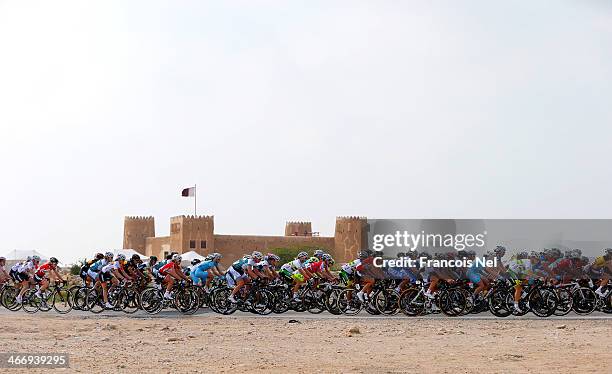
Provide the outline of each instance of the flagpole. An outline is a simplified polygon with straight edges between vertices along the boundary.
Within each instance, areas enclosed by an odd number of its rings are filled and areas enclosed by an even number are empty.
[[[197,184],[194,184],[194,215],[197,216]]]

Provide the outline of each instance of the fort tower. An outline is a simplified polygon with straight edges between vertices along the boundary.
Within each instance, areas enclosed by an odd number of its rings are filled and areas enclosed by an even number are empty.
[[[124,218],[124,225],[123,248],[128,249],[132,249],[140,253],[144,253],[146,245],[146,238],[151,237],[155,237],[155,227],[154,218],[151,216],[147,217],[133,216],[128,216]]]

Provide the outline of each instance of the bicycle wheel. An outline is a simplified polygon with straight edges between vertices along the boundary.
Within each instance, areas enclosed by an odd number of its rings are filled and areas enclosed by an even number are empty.
[[[503,289],[497,289],[493,291],[489,297],[488,303],[490,312],[494,315],[498,317],[507,317],[511,315],[513,310],[512,304],[508,304],[508,297],[512,297],[509,292]]]
[[[572,299],[573,303],[572,307],[575,313],[582,315],[587,315],[591,313],[596,309],[598,301],[598,297],[594,291],[589,288],[585,287],[580,287],[572,293]]]
[[[441,292],[439,297],[437,301],[439,305],[438,306],[443,313],[448,316],[453,317],[460,315],[464,310],[466,306],[466,297],[460,290],[456,289],[448,289]]]
[[[25,312],[30,313],[35,313],[40,310],[41,299],[35,295],[36,291],[35,289],[28,289],[23,296],[22,306]]]
[[[93,313],[98,314],[106,309],[104,305],[103,299],[102,290],[98,290],[94,288],[87,289],[86,300],[86,306],[87,310]]]
[[[140,305],[144,311],[150,314],[157,314],[162,310],[164,305],[163,300],[163,296],[160,291],[153,287],[148,287],[143,290],[138,296]]]
[[[216,311],[219,313],[227,315],[232,314],[236,311],[238,307],[237,303],[231,303],[228,299],[231,294],[232,289],[228,288],[219,288],[212,293],[212,302],[214,303]]]
[[[557,306],[553,314],[556,316],[563,316],[568,314],[572,309],[573,302],[572,295],[570,290],[566,288],[558,288],[557,291],[557,300],[558,298]]]
[[[338,297],[338,301],[337,302],[338,308],[342,314],[352,316],[357,315],[361,311],[363,307],[363,303],[359,300],[354,289],[346,289],[341,291]]]
[[[537,287],[531,291],[528,297],[530,307],[532,313],[539,317],[548,317],[552,315],[555,311],[557,307],[557,298],[555,292],[547,288],[541,288]]]
[[[253,296],[252,304],[251,305],[251,309],[256,313],[260,315],[267,315],[272,313],[272,302],[273,298],[272,294],[269,290],[263,289],[258,289]]]
[[[399,304],[399,308],[405,315],[412,316],[416,316],[424,314],[426,307],[426,296],[419,289],[413,288],[405,291],[400,295]]]
[[[325,305],[328,312],[334,315],[341,315],[342,313],[339,308],[338,305],[338,301],[341,290],[342,289],[332,289],[328,294],[325,300]]]
[[[389,316],[397,314],[399,311],[399,300],[400,296],[398,292],[393,289],[388,288],[376,293],[373,297],[373,302],[377,309],[381,314]]]
[[[22,308],[22,304],[16,302],[16,298],[19,293],[19,289],[13,286],[6,286],[0,296],[0,300],[3,306],[7,309],[11,311],[17,311]]]
[[[190,287],[187,287],[175,294],[175,306],[181,313],[186,314],[194,314],[198,310],[200,301],[198,296],[194,289]]]
[[[53,309],[60,314],[64,314],[69,313],[72,309],[71,294],[69,290],[64,288],[59,288],[54,290],[50,297]]]
[[[132,314],[138,311],[139,307],[136,292],[132,287],[127,289],[123,289],[119,295],[119,306],[122,311],[128,314]]]
[[[88,292],[92,289],[90,287],[86,287],[82,286],[84,287],[79,287],[74,293],[72,297],[72,301],[73,309],[78,310],[88,311],[87,296]]]

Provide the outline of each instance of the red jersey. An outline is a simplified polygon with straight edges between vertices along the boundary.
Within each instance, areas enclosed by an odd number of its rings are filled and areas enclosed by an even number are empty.
[[[325,269],[324,261],[316,261],[318,262],[314,262],[308,263],[307,267],[307,271],[308,270],[314,273],[319,272]]]
[[[159,274],[164,275],[164,276],[167,275],[167,271],[171,269],[180,270],[180,266],[176,263],[173,261],[171,261],[159,269]]]
[[[35,275],[36,275],[40,278],[44,277],[50,270],[53,270],[53,265],[50,263],[46,263],[44,264],[39,266],[36,271]]]

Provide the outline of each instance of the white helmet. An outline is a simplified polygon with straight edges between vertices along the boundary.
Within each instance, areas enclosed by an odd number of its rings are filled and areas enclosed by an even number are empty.
[[[179,262],[183,259],[182,258],[179,254],[174,254],[172,257],[172,261]]]

